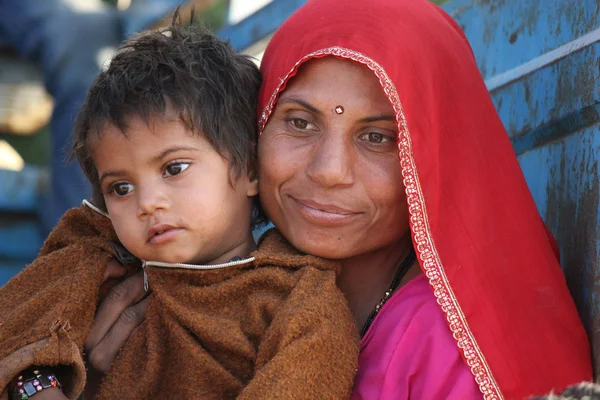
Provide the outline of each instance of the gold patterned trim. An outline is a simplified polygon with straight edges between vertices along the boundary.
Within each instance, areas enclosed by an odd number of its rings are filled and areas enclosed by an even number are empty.
[[[300,59],[280,82],[264,108],[259,121],[259,135],[261,134],[273,110],[280,92],[284,89],[288,79],[296,73],[299,66],[310,59],[332,55],[340,58],[349,59],[364,65],[373,71],[379,80],[384,92],[393,106],[397,120],[399,157],[405,186],[413,236],[421,263],[437,301],[445,315],[449,326],[457,345],[462,352],[485,400],[500,400],[504,398],[492,374],[489,366],[470,329],[463,313],[453,292],[434,245],[425,208],[425,202],[413,156],[412,143],[402,105],[395,86],[382,67],[373,60],[358,52],[340,47],[331,47],[313,52]]]

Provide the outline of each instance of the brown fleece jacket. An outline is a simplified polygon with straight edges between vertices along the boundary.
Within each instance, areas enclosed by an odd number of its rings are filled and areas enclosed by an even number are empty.
[[[214,270],[195,270],[146,267],[149,283],[152,290],[145,320],[129,339],[101,384],[97,397],[101,399],[234,399],[342,399],[350,396],[357,363],[359,344],[356,326],[343,294],[336,287],[337,263],[298,253],[274,230],[267,233],[258,250],[251,254],[257,259],[251,263]],[[101,284],[106,263],[115,253],[110,241],[117,240],[109,220],[85,207],[69,210],[48,238],[36,260],[0,289],[0,400],[7,399],[7,384],[22,370],[33,365],[56,367],[66,395],[73,400],[80,395],[85,385],[85,367],[82,355],[83,344],[90,330],[98,302],[109,286]]]

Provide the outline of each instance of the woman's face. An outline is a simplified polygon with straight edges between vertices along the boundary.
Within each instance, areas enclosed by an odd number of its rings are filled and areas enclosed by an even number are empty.
[[[259,181],[261,201],[271,221],[296,248],[304,252],[331,259],[342,259],[395,247],[409,233],[407,205],[398,157],[396,120],[393,109],[374,74],[364,66],[332,57],[308,61],[281,94],[275,109],[259,140]]]

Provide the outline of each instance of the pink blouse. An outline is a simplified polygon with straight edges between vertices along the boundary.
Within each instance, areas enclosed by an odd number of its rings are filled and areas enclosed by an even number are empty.
[[[381,310],[361,342],[361,352],[352,400],[366,399],[401,400],[405,399],[418,400],[436,400],[447,399],[466,400],[483,398],[471,373],[461,357],[460,352],[424,275],[420,275],[408,283],[392,296]]]

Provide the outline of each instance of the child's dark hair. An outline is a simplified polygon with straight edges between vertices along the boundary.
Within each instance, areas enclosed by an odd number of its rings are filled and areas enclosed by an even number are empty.
[[[193,133],[203,134],[219,154],[228,160],[232,175],[236,180],[244,172],[253,178],[256,174],[256,143],[257,139],[256,106],[261,77],[258,68],[249,57],[236,53],[229,43],[217,37],[205,28],[198,25],[183,27],[174,22],[171,27],[161,32],[155,31],[142,33],[122,45],[107,69],[98,76],[91,87],[75,121],[73,153],[93,187],[93,202],[100,208],[106,211],[96,169],[91,157],[89,145],[92,135],[98,136],[106,124],[113,125],[126,134],[128,118],[139,117],[148,123],[153,116],[162,116],[168,111],[176,112]],[[265,218],[257,196],[254,203],[253,225],[264,222]]]
[[[541,397],[536,397],[530,399],[532,400],[600,400],[600,385],[596,383],[590,382],[584,382],[577,385],[573,385],[560,394],[551,394]]]

